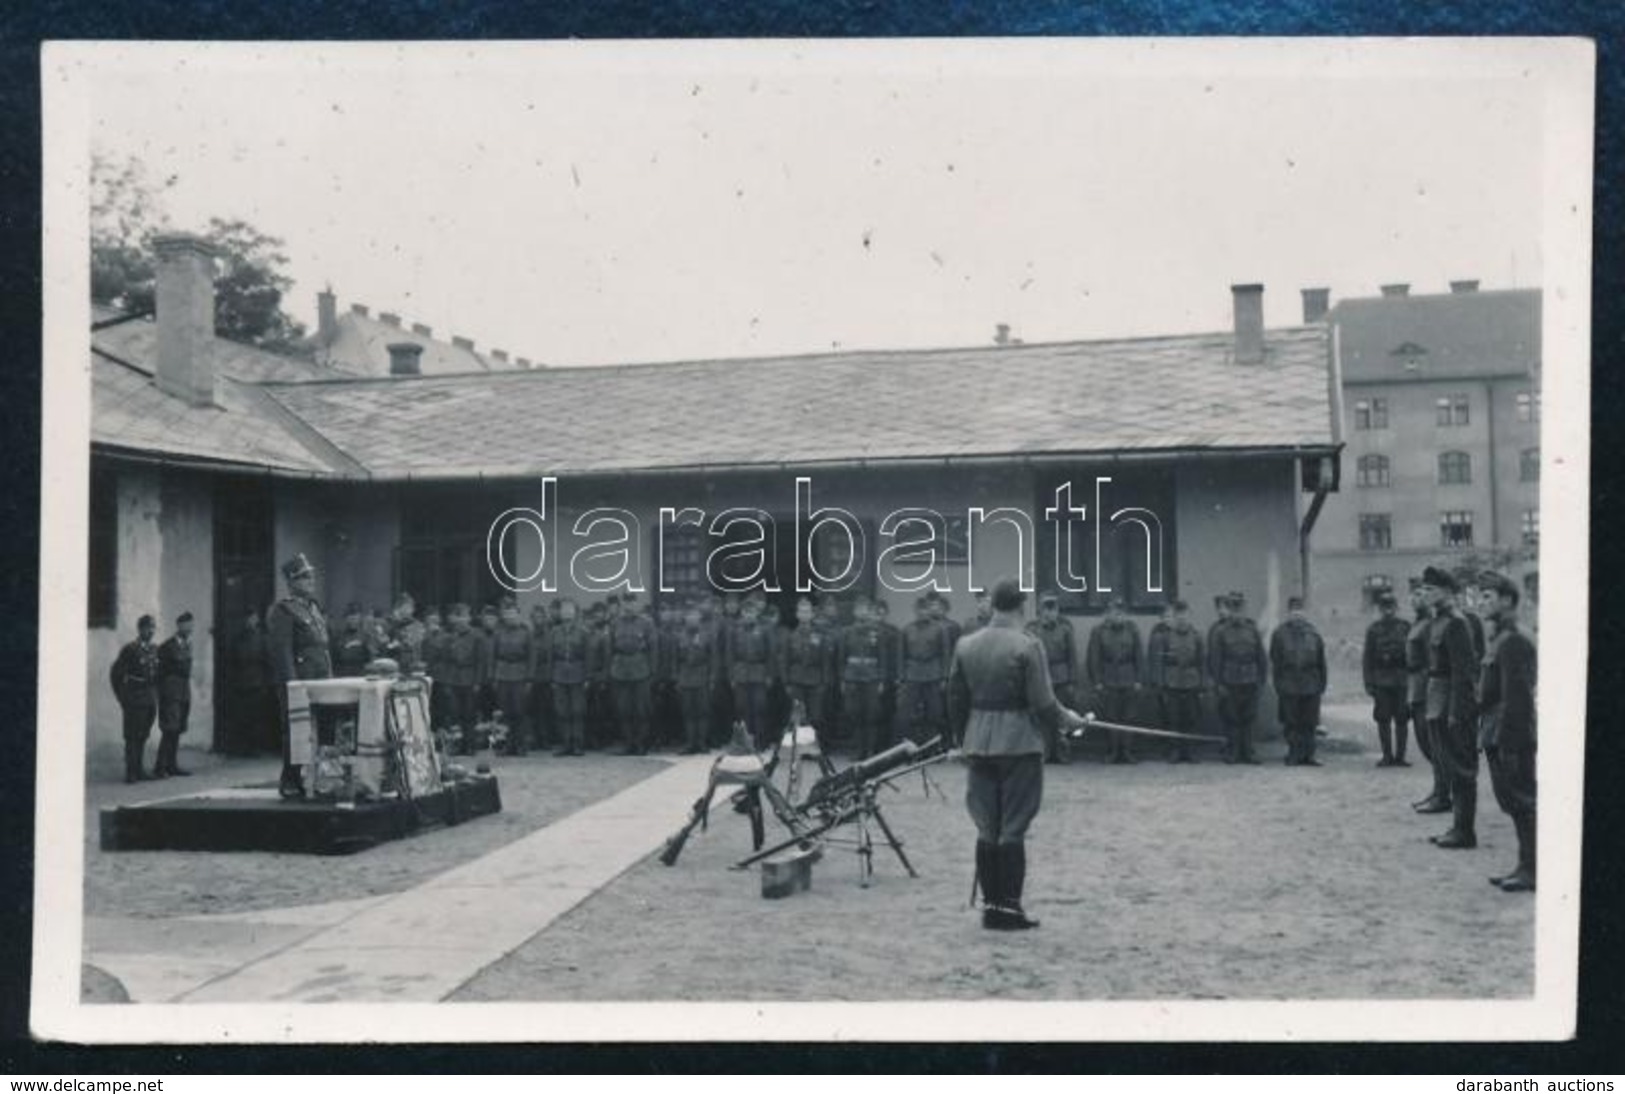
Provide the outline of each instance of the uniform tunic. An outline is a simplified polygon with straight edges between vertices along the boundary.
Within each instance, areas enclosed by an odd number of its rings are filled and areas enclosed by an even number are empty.
[[[1314,759],[1316,726],[1319,722],[1321,696],[1326,689],[1327,673],[1324,642],[1312,624],[1305,619],[1290,618],[1273,631],[1270,643],[1270,659],[1279,705],[1279,714],[1289,746],[1289,761],[1305,761]]]
[[[122,647],[110,670],[110,684],[123,712],[123,734],[125,741],[146,743],[158,708],[158,652],[155,644],[135,640]]]
[[[1410,623],[1397,616],[1376,619],[1366,630],[1362,652],[1362,673],[1364,686],[1374,699],[1373,717],[1381,726],[1395,721],[1404,724],[1407,719],[1408,657],[1407,651],[1411,629]]]
[[[886,663],[885,636],[879,626],[871,621],[851,623],[842,632],[837,644],[836,661],[840,678],[844,720],[855,735],[858,758],[865,758],[877,750],[882,691]]]
[[[1162,728],[1172,731],[1186,733],[1195,731],[1200,715],[1200,695],[1204,679],[1204,638],[1187,619],[1175,622],[1160,622],[1151,632],[1146,654],[1146,681],[1156,689]],[[1174,757],[1185,760],[1190,760],[1190,742],[1178,741],[1174,745]]]
[[[193,650],[190,640],[175,634],[158,647],[159,675],[159,728],[164,736],[179,736],[187,730],[191,703],[191,685]]]
[[[577,752],[583,747],[585,727],[585,690],[588,677],[588,662],[591,655],[592,637],[586,625],[576,619],[550,627],[548,632],[544,654],[548,661],[555,718],[563,749]]]
[[[946,714],[943,686],[947,678],[953,645],[951,633],[940,621],[933,619],[916,619],[901,629],[898,638],[900,680],[896,716],[898,733],[922,743],[946,729]]]
[[[1218,712],[1230,739],[1230,758],[1249,761],[1252,757],[1251,734],[1256,717],[1259,690],[1267,676],[1268,662],[1262,638],[1255,623],[1244,616],[1232,616],[1214,625],[1208,650],[1209,674],[1219,691]]]
[[[1496,799],[1503,811],[1512,816],[1533,815],[1536,808],[1535,762],[1537,747],[1535,692],[1536,688],[1537,653],[1534,644],[1519,628],[1514,619],[1499,620],[1481,665],[1478,686],[1479,718],[1479,742],[1486,755]]]
[[[620,616],[610,627],[608,672],[617,718],[626,737],[626,747],[633,751],[641,751],[647,748],[651,711],[651,683],[659,653],[659,638],[653,623],[640,613]]]
[[[833,674],[834,641],[828,632],[815,624],[799,625],[784,636],[781,645],[781,674],[792,702],[801,702],[809,724],[822,731],[826,720],[825,701]]]

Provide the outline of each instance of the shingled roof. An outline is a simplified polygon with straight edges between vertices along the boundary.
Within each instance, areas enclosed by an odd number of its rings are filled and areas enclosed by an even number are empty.
[[[1237,364],[1230,333],[1125,340],[906,352],[861,352],[781,358],[720,360],[404,378],[268,383],[263,388],[275,401],[374,476],[385,478],[575,474],[1027,455],[1330,448],[1332,444],[1326,327],[1271,330],[1264,364]]]
[[[1328,320],[1340,328],[1340,361],[1344,380],[1351,383],[1423,381],[1447,378],[1532,375],[1539,367],[1541,355],[1541,293],[1538,289],[1354,298],[1341,301],[1328,313]]]
[[[516,363],[497,361],[470,348],[441,340],[397,323],[389,323],[375,317],[352,311],[337,316],[332,341],[316,350],[321,360],[360,375],[389,376],[391,366],[388,345],[408,342],[423,347],[418,364],[423,375],[453,374],[467,372],[496,372],[517,369]]]

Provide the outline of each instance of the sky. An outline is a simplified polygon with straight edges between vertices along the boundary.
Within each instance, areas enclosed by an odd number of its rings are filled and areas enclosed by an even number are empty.
[[[1517,43],[1028,42],[295,45],[112,44],[93,54],[91,141],[97,151],[140,159],[162,188],[171,226],[199,230],[213,216],[242,218],[285,241],[295,285],[286,309],[313,327],[316,292],[330,284],[344,309],[356,302],[545,363],[568,365],[988,343],[1001,321],[1027,342],[1162,335],[1229,327],[1232,283],[1263,282],[1268,325],[1299,323],[1301,287],[1328,286],[1335,300],[1406,281],[1414,292],[1445,292],[1449,279],[1476,278],[1488,289],[1540,284],[1542,98]]]

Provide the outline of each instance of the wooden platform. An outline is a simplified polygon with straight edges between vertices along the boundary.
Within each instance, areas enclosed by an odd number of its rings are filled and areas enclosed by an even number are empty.
[[[241,787],[102,809],[100,816],[100,847],[104,850],[264,851],[317,854],[349,854],[429,828],[453,824],[502,811],[497,776],[484,774],[467,781],[443,784],[442,791],[409,801],[392,798],[345,807],[329,802],[281,800],[275,787]]]

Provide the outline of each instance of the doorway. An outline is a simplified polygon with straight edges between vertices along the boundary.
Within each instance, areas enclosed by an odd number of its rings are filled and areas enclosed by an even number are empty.
[[[241,756],[278,748],[277,739],[262,739],[267,735],[238,716],[243,707],[234,701],[235,649],[248,610],[259,610],[262,619],[274,596],[274,505],[269,478],[223,477],[215,481],[213,534],[215,579],[213,642],[215,677],[213,692],[214,727],[212,750]]]

